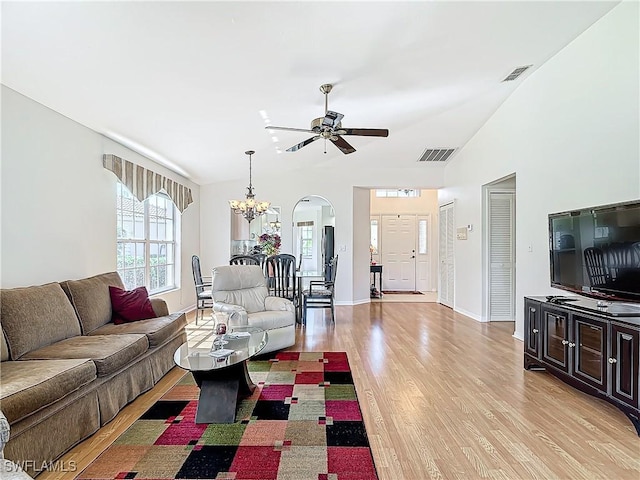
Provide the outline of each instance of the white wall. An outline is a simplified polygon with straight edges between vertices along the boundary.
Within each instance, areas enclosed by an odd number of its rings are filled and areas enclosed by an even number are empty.
[[[183,310],[195,304],[195,295],[191,273],[191,254],[199,252],[199,186],[140,155],[2,85],[1,243],[1,282],[3,289],[80,278],[116,270],[116,176],[102,167],[102,154],[111,153],[165,175],[190,187],[195,201],[182,214],[181,289],[160,295],[167,300],[171,311]]]
[[[411,169],[360,169],[352,167],[344,160],[338,169],[328,169],[324,164],[290,173],[281,173],[271,176],[253,173],[253,183],[256,188],[256,198],[282,206],[282,253],[292,252],[292,212],[295,205],[303,196],[316,195],[326,198],[335,208],[335,242],[336,252],[339,256],[339,267],[336,282],[336,304],[364,303],[369,301],[369,188],[382,187],[410,187],[439,188],[442,184],[444,167],[428,165],[421,165]],[[246,181],[217,183],[201,186],[201,258],[204,271],[210,271],[214,266],[229,263],[230,211],[227,200],[237,198],[246,190]],[[362,197],[361,201],[354,205],[354,198]],[[355,228],[362,231],[363,235],[356,234]],[[354,193],[361,188],[363,192]]]
[[[445,184],[449,187],[438,192],[440,204],[456,198],[456,225],[481,224],[482,185],[515,172],[517,181],[516,218],[516,337],[523,338],[523,296],[558,293],[549,286],[547,217],[548,213],[640,198],[639,49],[639,3],[623,2],[528,78],[524,82],[446,168]],[[482,239],[479,227],[471,232],[467,241],[455,243],[456,278],[454,309],[480,317],[482,312]]]

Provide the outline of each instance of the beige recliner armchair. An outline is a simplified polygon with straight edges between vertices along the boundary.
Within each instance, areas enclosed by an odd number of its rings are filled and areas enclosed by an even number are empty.
[[[295,345],[295,307],[291,301],[281,297],[269,296],[265,278],[261,267],[257,265],[225,265],[214,268],[212,274],[212,291],[214,312],[223,312],[229,314],[229,323],[230,327],[237,325],[248,325],[262,328],[268,332],[268,342],[262,353],[266,353]]]

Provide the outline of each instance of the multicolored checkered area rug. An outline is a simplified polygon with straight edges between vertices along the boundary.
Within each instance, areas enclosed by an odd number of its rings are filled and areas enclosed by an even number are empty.
[[[291,480],[373,480],[377,476],[347,358],[346,352],[280,352],[273,359],[249,361],[249,373],[257,387],[252,396],[241,401],[234,424],[194,424],[199,392],[191,374],[187,374],[89,466],[76,478],[83,479],[148,479]]]

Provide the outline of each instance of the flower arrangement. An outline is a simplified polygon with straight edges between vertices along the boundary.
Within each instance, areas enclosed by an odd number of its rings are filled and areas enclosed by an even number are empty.
[[[259,237],[258,242],[262,250],[262,252],[269,256],[278,254],[280,250],[281,244],[281,238],[279,234],[273,233],[264,233]]]

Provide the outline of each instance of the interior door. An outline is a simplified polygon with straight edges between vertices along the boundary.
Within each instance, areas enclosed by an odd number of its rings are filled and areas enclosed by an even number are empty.
[[[443,205],[439,208],[439,271],[438,302],[453,309],[454,301],[454,257],[454,203]]]
[[[415,231],[416,215],[382,215],[381,222],[381,236],[383,275],[383,290],[391,290],[414,291],[416,287],[416,272]]]
[[[515,253],[514,230],[515,208],[515,194],[511,192],[489,192],[489,212],[488,216],[489,244],[489,279],[488,283],[489,289],[489,307],[488,311],[489,321],[515,321]]]

